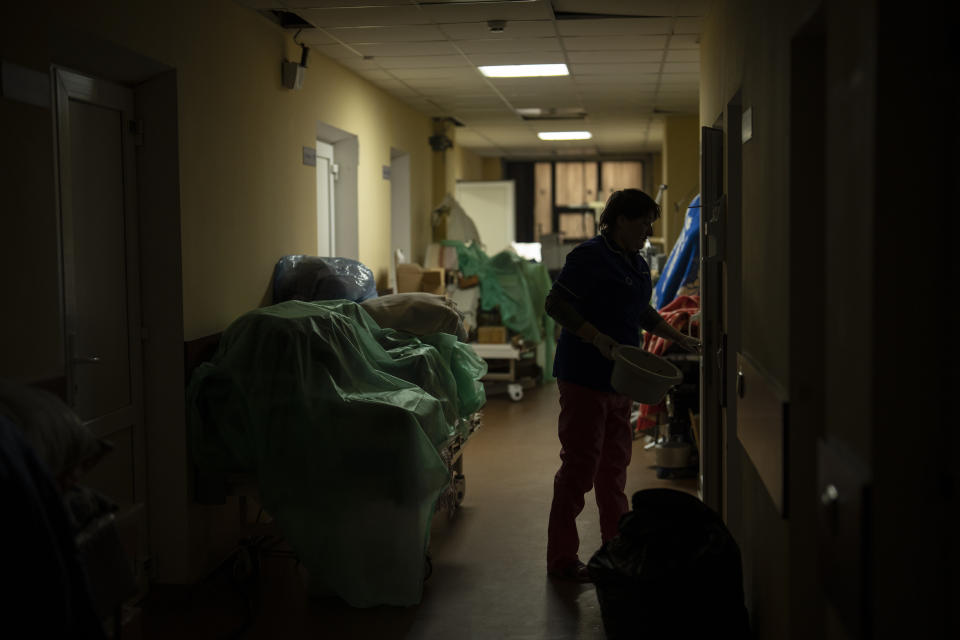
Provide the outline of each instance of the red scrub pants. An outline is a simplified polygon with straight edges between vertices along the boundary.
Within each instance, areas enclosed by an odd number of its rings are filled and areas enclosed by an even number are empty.
[[[577,384],[558,381],[560,396],[559,436],[561,444],[561,466],[554,479],[554,491],[548,525],[547,570],[561,570],[578,562],[579,540],[575,520],[584,507],[584,495],[593,487],[598,507],[603,542],[617,535],[618,518],[629,509],[625,493],[626,471],[632,452],[632,435],[629,418],[632,403],[628,397],[619,394],[594,390]]]

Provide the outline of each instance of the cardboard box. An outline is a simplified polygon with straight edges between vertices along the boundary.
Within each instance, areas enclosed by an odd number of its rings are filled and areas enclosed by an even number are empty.
[[[422,270],[420,288],[421,291],[440,295],[444,294],[446,289],[445,282],[445,270],[442,268],[429,268]]]
[[[499,344],[507,342],[507,328],[504,326],[480,326],[477,330],[477,342],[487,344]]]
[[[421,289],[422,275],[422,269],[418,264],[412,263],[397,264],[397,289],[398,293],[402,293],[419,292]]]
[[[478,286],[479,284],[479,277],[475,275],[471,276],[465,277],[459,277],[458,288],[462,289],[466,289]]]

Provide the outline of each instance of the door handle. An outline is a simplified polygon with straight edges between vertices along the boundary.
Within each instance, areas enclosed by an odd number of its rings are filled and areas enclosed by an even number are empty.
[[[77,364],[97,364],[101,363],[101,359],[99,356],[95,356],[79,357],[75,356],[71,358],[72,363]]]

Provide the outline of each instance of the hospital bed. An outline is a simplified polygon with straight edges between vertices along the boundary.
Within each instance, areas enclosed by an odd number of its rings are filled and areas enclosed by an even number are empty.
[[[206,468],[200,463],[194,470],[195,499],[200,504],[225,504],[228,497],[235,496],[240,509],[239,519],[241,524],[241,564],[249,564],[251,553],[246,541],[266,539],[268,530],[272,530],[275,538],[276,527],[262,527],[259,516],[254,526],[250,528],[249,505],[254,500],[260,504],[261,480],[256,473],[228,471]],[[463,500],[465,491],[465,477],[463,471],[463,456],[466,443],[481,425],[482,419],[480,411],[476,410],[460,418],[447,439],[436,445],[436,451],[447,470],[447,482],[433,505],[433,513],[445,513],[451,518]],[[216,334],[185,344],[185,359],[188,381],[199,365],[210,360],[217,349],[223,334]],[[370,439],[367,447],[355,440],[353,449],[344,454],[351,455],[356,452],[358,446],[370,450],[370,466],[385,464],[382,443]],[[365,484],[361,465],[345,482]],[[393,496],[374,497],[365,496],[367,502],[388,504]],[[431,569],[428,551],[423,558],[424,566],[423,579],[428,578]],[[389,601],[379,602],[364,602],[358,606],[373,604],[401,604]],[[341,491],[343,487],[331,486],[329,490],[334,492]],[[407,473],[416,473],[405,460]],[[337,429],[335,425],[323,424],[322,428]],[[259,549],[254,549],[253,554],[259,553]]]

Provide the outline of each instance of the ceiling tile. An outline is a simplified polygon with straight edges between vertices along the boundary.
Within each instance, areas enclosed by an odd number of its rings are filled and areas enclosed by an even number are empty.
[[[326,44],[337,44],[337,41],[328,35],[324,29],[304,29],[298,38],[298,42],[312,46]]]
[[[637,63],[615,64],[572,64],[570,67],[571,73],[577,77],[594,75],[615,76],[625,77],[637,74],[654,74],[660,71],[660,62],[655,63]]]
[[[699,49],[700,35],[675,35],[670,38],[669,49]]]
[[[494,107],[502,103],[498,93],[485,85],[451,85],[450,83],[441,85],[432,85],[425,86],[419,89],[422,93],[447,99],[468,100],[496,100]],[[418,85],[419,79],[402,80],[410,86]]]
[[[475,77],[471,75],[467,75],[460,77],[443,77],[411,78],[403,80],[409,85],[416,88],[441,87],[449,87],[453,88],[462,87],[488,87],[481,77]]]
[[[699,95],[697,88],[685,89],[677,89],[672,85],[666,85],[661,87],[657,94],[658,99],[683,99],[692,98],[697,99]]]
[[[457,40],[504,39],[551,37],[556,35],[553,20],[531,20],[529,21],[509,21],[502,33],[494,33],[490,31],[486,21],[437,25],[450,39]]]
[[[502,106],[502,102],[497,102],[484,99],[485,100],[463,101],[459,102],[444,98],[431,98],[437,103],[452,111],[470,113],[476,113],[477,108],[496,109],[498,105]],[[489,122],[501,123],[513,119],[509,111],[505,110],[496,121],[486,120]]]
[[[581,85],[627,86],[656,86],[659,78],[657,73],[641,74],[637,73],[622,77],[603,75],[579,75],[575,77],[576,84]]]
[[[393,76],[399,79],[432,78],[454,78],[462,76],[466,71],[460,68],[401,68],[389,70]],[[467,70],[468,73],[473,70]]]
[[[529,95],[504,96],[505,98],[514,109],[525,108],[575,108],[579,109],[583,108],[581,98],[573,94],[535,95]]]
[[[691,49],[675,50],[671,49],[667,51],[665,62],[699,62],[700,58],[700,54],[699,49]]]
[[[463,56],[459,54],[453,55],[427,56],[381,56],[376,58],[376,62],[382,67],[388,69],[423,68],[461,68],[473,66]]]
[[[456,113],[461,121],[467,123],[475,123],[480,122],[476,118],[471,116],[476,114],[476,110],[478,105],[470,103],[458,103],[439,99],[434,101],[439,104],[452,113]],[[505,121],[509,121],[514,118],[509,111],[505,110],[496,121],[487,120],[487,122],[494,122],[498,124]],[[496,105],[492,103],[485,103],[478,106],[494,109]]]
[[[356,27],[346,27],[330,28],[326,30],[332,36],[343,42],[352,43],[418,42],[427,41],[446,40],[445,35],[434,25],[406,25],[404,26]]]
[[[584,51],[571,51],[567,54],[571,63],[616,63],[639,62],[660,62],[663,57],[663,50],[634,50]]]
[[[311,8],[300,9],[295,12],[316,27],[357,27],[432,24],[432,20],[415,5],[399,5],[398,6],[378,7],[367,6],[354,8]]]
[[[498,122],[503,121],[504,117],[511,118],[518,118],[514,112],[501,102],[498,106],[477,105],[473,106],[464,106],[461,110],[464,115],[470,115],[472,122],[479,124],[485,122]]]
[[[319,45],[312,47],[312,51],[336,60],[343,59],[363,59],[356,52],[345,46],[340,44],[331,44],[327,45]]]
[[[702,16],[706,14],[708,0],[553,0],[554,9],[558,12],[570,12],[621,15],[652,16]]]
[[[336,63],[355,71],[359,71],[369,69],[378,69],[380,68],[376,61],[372,60],[365,60],[361,57],[357,56],[353,58],[340,58],[335,60]]]
[[[642,88],[628,87],[604,87],[601,95],[592,95],[585,93],[583,99],[587,102],[595,102],[603,100],[608,100],[628,98],[652,98],[657,94],[656,89],[652,89],[647,87]]]
[[[278,0],[235,0],[239,5],[254,9],[283,9],[283,3]]]
[[[684,18],[679,18],[674,25],[673,33],[678,34],[698,34],[702,33],[703,27],[703,17],[686,17]]]
[[[450,42],[436,42],[391,43],[373,44],[356,44],[350,46],[365,55],[380,56],[397,56],[452,55],[458,52]]]
[[[558,11],[629,14],[637,17],[584,20],[561,19],[554,22],[550,1],[516,2],[472,0],[276,0],[288,7],[303,6],[302,15],[323,28],[303,30],[300,40],[426,116],[453,115],[469,126],[458,129],[456,144],[482,154],[515,158],[578,157],[597,152],[624,154],[659,151],[663,135],[663,118],[653,112],[697,113],[699,109],[699,37],[705,0],[552,0]],[[475,66],[491,64],[563,63],[569,63],[572,76],[552,78],[484,79]],[[549,121],[524,121],[513,110],[517,107],[585,108],[587,118]],[[590,129],[595,137],[589,142],[545,143],[536,139],[535,130]],[[489,32],[488,19],[507,19],[505,32]],[[272,0],[239,0],[245,5],[269,5]]]
[[[569,51],[593,51],[616,50],[654,50],[666,48],[667,36],[611,36],[609,37],[562,37],[564,48]]]
[[[699,73],[699,62],[668,62],[663,65],[663,73]]]
[[[551,108],[562,109],[583,109],[580,101],[574,98],[565,99],[561,98],[555,99],[548,99],[535,96],[519,97],[510,101],[515,109],[528,108],[536,108],[547,109]],[[564,120],[583,120],[579,118],[570,118]]]
[[[553,11],[549,0],[535,0],[531,2],[475,2],[465,3],[455,2],[443,4],[420,4],[420,9],[436,23],[455,23],[485,21],[493,19],[509,20],[549,20],[553,18]]]
[[[322,8],[326,9],[335,8],[351,8],[377,6],[400,6],[412,4],[410,0],[282,0],[282,4],[289,9],[314,8]]]
[[[428,99],[420,97],[408,97],[406,98],[402,98],[402,101],[418,109],[430,114],[441,111],[440,107]]]
[[[699,73],[663,73],[660,77],[661,84],[684,84],[699,87]]]
[[[456,46],[465,53],[469,54],[478,53],[503,53],[548,51],[557,52],[561,51],[560,43],[557,38],[531,38],[527,39],[501,39],[465,40],[456,42]]]
[[[651,35],[663,35],[671,33],[671,18],[625,18],[619,19],[613,18],[611,19],[566,19],[557,21],[557,29],[561,36],[582,36]]]
[[[488,147],[494,146],[493,143],[477,131],[472,130],[469,126],[464,128],[458,128],[456,131],[456,144],[461,145]]]
[[[503,92],[511,92],[538,93],[561,90],[574,90],[576,86],[570,77],[566,77],[552,78],[548,77],[546,78],[501,78],[489,79],[493,85]]]
[[[562,52],[558,51],[533,51],[529,52],[495,53],[472,53],[468,54],[469,61],[475,66],[492,65],[523,64],[562,64],[567,62]]]

